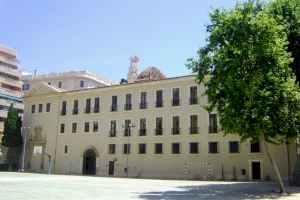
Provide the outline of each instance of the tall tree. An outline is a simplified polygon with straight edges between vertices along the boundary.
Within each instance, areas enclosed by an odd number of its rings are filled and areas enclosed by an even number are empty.
[[[20,150],[23,143],[21,132],[22,121],[21,118],[18,113],[17,109],[12,106],[14,105],[11,104],[8,112],[7,117],[4,123],[4,131],[2,139],[2,142],[3,146],[8,147],[8,149],[6,157],[8,164],[13,165],[17,165],[19,162]]]
[[[194,59],[189,59],[187,66],[195,73],[198,83],[204,82],[206,89],[205,94],[208,96],[210,104],[207,108],[210,111],[215,109],[219,112],[221,128],[224,134],[236,134],[240,136],[242,141],[246,139],[260,140],[264,146],[265,152],[269,159],[276,173],[281,193],[285,191],[281,176],[274,160],[268,149],[267,143],[282,144],[288,138],[291,142],[300,135],[300,96],[299,89],[295,84],[295,76],[290,66],[293,61],[290,54],[287,50],[288,43],[284,25],[279,23],[270,12],[266,12],[266,4],[260,1],[249,0],[243,3],[239,3],[233,8],[229,10],[224,10],[216,9],[210,15],[211,22],[207,27],[207,31],[209,35],[207,39],[207,45],[198,51],[198,57]]]
[[[280,24],[286,27],[285,31],[287,35],[288,42],[287,49],[291,54],[293,59],[293,62],[291,62],[290,66],[295,74],[298,85],[300,82],[300,1],[298,0],[275,0],[270,3],[269,4],[267,9],[273,16],[277,21]]]

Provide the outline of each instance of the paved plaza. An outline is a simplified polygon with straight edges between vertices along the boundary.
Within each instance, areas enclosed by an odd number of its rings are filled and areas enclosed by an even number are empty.
[[[28,200],[45,199],[73,200],[82,199],[95,200],[104,200],[108,199],[115,200],[138,199],[153,200],[163,199],[167,200],[176,199],[174,200],[193,199],[220,199],[224,200],[245,199],[300,199],[300,188],[292,187],[288,187],[289,195],[280,196],[277,192],[277,185],[273,182],[229,182],[195,181],[171,180],[137,179],[117,178],[92,177],[86,176],[56,175],[50,175],[26,173],[0,172],[0,200],[13,200],[17,199]]]

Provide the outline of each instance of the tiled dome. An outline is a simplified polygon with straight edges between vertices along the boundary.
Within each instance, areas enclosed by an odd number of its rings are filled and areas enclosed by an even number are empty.
[[[137,79],[137,81],[146,81],[161,80],[166,78],[166,76],[158,69],[154,67],[147,67],[145,70],[140,73]]]

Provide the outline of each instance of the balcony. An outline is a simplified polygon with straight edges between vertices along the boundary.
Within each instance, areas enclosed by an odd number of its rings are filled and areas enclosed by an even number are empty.
[[[180,128],[179,127],[175,127],[173,128],[172,129],[172,135],[179,135],[180,133]]]
[[[124,110],[132,110],[132,104],[125,104],[124,106]]]
[[[155,131],[155,135],[163,135],[163,129],[161,128],[156,128]]]
[[[217,133],[218,133],[218,126],[216,125],[212,126],[210,126],[209,125],[208,130],[210,134]]]
[[[146,132],[148,132],[146,130],[148,129],[140,129],[139,132],[139,136],[146,136]]]
[[[190,134],[198,134],[199,132],[199,127],[194,126],[189,128],[190,132]]]
[[[147,109],[147,102],[141,102],[140,105],[140,109]]]
[[[111,112],[119,111],[118,110],[118,106],[116,105],[112,105],[111,108]]]
[[[5,66],[0,64],[0,71],[13,76],[19,77],[21,76],[21,72],[17,69],[13,69],[6,67]]]
[[[66,110],[61,110],[61,115],[64,116],[66,115]]]
[[[78,108],[74,108],[72,111],[73,116],[74,115],[77,115],[79,111],[79,109]]]
[[[17,68],[19,65],[19,61],[16,59],[12,59],[2,56],[0,56],[0,64],[1,62],[9,65],[10,65],[14,68]]]
[[[20,98],[23,94],[22,92],[17,91],[5,88],[1,87],[3,88],[0,88],[0,92],[3,93],[7,95],[12,95]]]
[[[198,104],[198,98],[197,97],[193,97],[189,99],[190,106],[191,105]]]
[[[116,130],[113,129],[109,131],[109,137],[116,137],[116,132],[117,134]]]
[[[97,106],[95,107],[94,108],[94,113],[99,113],[100,112],[100,108],[101,107]]]
[[[4,99],[0,99],[0,105],[6,106],[9,107],[13,102],[14,107],[20,110],[23,110],[24,109],[24,105],[21,103],[16,102]]]
[[[163,107],[163,101],[157,101],[156,100],[155,105],[156,108]]]
[[[173,99],[172,102],[172,106],[180,106],[180,99]]]
[[[126,128],[124,131],[124,136],[126,137],[131,136],[131,129],[130,128]]]
[[[87,114],[91,113],[91,107],[86,107],[85,110],[86,115]]]

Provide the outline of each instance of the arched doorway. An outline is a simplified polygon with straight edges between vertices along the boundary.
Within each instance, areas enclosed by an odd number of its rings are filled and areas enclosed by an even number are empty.
[[[88,149],[84,152],[83,159],[82,174],[93,175],[97,174],[96,173],[96,152],[92,149]]]

